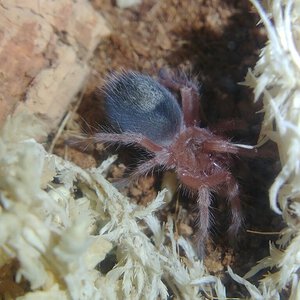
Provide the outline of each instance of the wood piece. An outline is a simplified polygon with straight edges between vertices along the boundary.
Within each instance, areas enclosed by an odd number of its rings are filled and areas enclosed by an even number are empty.
[[[35,1],[3,0],[0,7],[0,126],[4,122],[8,114],[27,108],[32,112],[44,119],[49,126],[49,131],[56,128],[71,101],[82,88],[90,70],[88,63],[95,49],[102,37],[110,33],[103,18],[96,12],[87,0]]]

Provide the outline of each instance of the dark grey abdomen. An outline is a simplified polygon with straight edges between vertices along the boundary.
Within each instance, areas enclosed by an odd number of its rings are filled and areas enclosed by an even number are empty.
[[[182,123],[182,112],[176,99],[170,92],[151,77],[134,72],[128,72],[119,74],[110,78],[107,83],[104,89],[105,95],[105,106],[108,118],[114,127],[122,132],[129,132],[140,133],[159,144],[168,144],[169,142],[179,130]]]

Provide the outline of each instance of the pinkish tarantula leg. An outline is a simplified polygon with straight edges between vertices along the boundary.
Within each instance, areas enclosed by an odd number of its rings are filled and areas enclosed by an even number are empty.
[[[184,73],[176,75],[171,74],[166,70],[161,70],[159,76],[159,82],[168,88],[177,92],[180,92],[182,101],[182,109],[184,117],[184,121],[187,127],[196,125],[200,121],[207,122],[205,115],[202,108],[200,104],[200,98],[198,90],[198,85],[191,80],[190,81]]]
[[[232,219],[231,224],[228,230],[229,236],[234,237],[238,232],[238,231],[242,224],[243,219],[241,215],[241,205],[239,195],[239,188],[238,184],[232,175],[228,174],[227,178],[228,196],[228,201],[231,207],[231,211]]]
[[[210,204],[211,200],[209,190],[208,188],[202,188],[198,189],[197,207],[198,211],[197,226],[196,238],[197,250],[199,257],[203,257],[204,253],[204,249],[205,243],[209,234],[210,220]]]
[[[129,176],[130,177],[123,178],[117,181],[116,184],[117,186],[121,187],[128,186],[134,181],[138,181],[138,180],[140,177],[148,175],[149,172],[153,171],[156,166],[160,165],[160,164],[157,160],[156,155],[155,157],[140,164]]]
[[[180,178],[183,183],[189,187],[193,189],[198,191],[198,197],[197,201],[198,207],[198,219],[197,223],[198,227],[196,235],[197,247],[199,257],[203,257],[204,253],[204,245],[208,235],[210,224],[210,214],[209,210],[211,199],[209,189],[218,185],[225,182],[228,173],[224,171],[219,173],[208,176],[203,175],[198,177],[188,176],[190,175],[181,174]]]
[[[140,134],[130,133],[115,134],[105,133],[98,133],[94,135],[94,142],[104,142],[111,143],[116,144],[114,143],[129,144],[137,144],[141,146],[147,150],[155,155],[152,159],[146,161],[138,166],[136,170],[130,176],[127,180],[120,180],[119,183],[124,184],[128,183],[128,179],[132,180],[136,180],[140,177],[147,174],[157,166],[160,165],[166,165],[169,159],[169,155],[165,148],[153,142],[149,139],[145,137]]]
[[[180,91],[181,95],[182,103],[182,108],[184,117],[184,121],[187,127],[196,125],[200,122],[199,113],[201,116],[201,121],[205,121],[204,113],[200,110],[200,102],[198,93],[191,87],[182,87]]]
[[[194,189],[197,189],[199,194],[198,196],[199,220],[199,231],[197,235],[198,239],[198,246],[201,251],[201,247],[200,243],[202,243],[201,239],[206,239],[208,234],[209,224],[209,219],[207,220],[209,216],[209,211],[210,197],[208,192],[204,193],[204,191],[217,186],[224,183],[227,185],[228,191],[228,201],[231,207],[232,217],[232,221],[228,231],[231,236],[237,233],[238,230],[242,223],[242,218],[240,214],[241,208],[239,196],[238,197],[239,191],[237,183],[230,173],[226,171],[222,171],[208,176],[195,177],[181,174],[180,178],[184,184]]]
[[[249,148],[242,147],[226,141],[219,139],[221,140],[209,140],[205,142],[203,142],[202,147],[202,151],[208,153],[214,152],[219,153],[230,153],[252,158],[253,157],[258,157],[272,159],[276,159],[277,156],[276,149],[272,147],[270,148],[256,148],[249,146]]]
[[[197,177],[182,174],[179,177],[182,182],[189,187],[195,190],[197,190],[201,187],[213,188],[227,181],[227,178],[229,173],[226,171],[222,171],[211,175],[204,175]]]
[[[130,178],[134,180],[137,179],[142,176],[146,175],[156,167],[156,166],[161,165],[165,165],[167,161],[165,159],[161,154],[163,152],[159,152],[152,158],[144,162],[138,166],[130,177]]]
[[[203,142],[202,147],[202,151],[208,153],[214,152],[219,153],[226,153],[237,154],[249,157],[253,157],[257,155],[258,151],[256,148],[243,148],[229,142],[220,139],[218,140],[210,140]]]
[[[156,152],[160,151],[164,148],[163,147],[153,142],[149,139],[145,137],[141,134],[131,133],[126,133],[126,132],[121,134],[113,133],[96,133],[93,138],[95,143],[99,143],[100,142],[105,143],[118,144],[116,143],[127,145],[133,144],[137,144],[141,146],[147,150],[151,152]]]

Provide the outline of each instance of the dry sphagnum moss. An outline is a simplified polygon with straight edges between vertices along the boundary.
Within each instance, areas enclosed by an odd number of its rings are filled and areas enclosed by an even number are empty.
[[[37,143],[30,135],[36,136],[43,133],[36,120],[28,115],[20,115],[13,119],[9,119],[1,131],[0,140],[1,149],[0,168],[1,208],[0,225],[1,267],[5,266],[15,260],[20,264],[15,276],[15,282],[7,280],[1,282],[5,299],[11,299],[16,296],[9,286],[16,283],[28,282],[28,289],[23,289],[24,295],[19,295],[19,299],[52,299],[58,297],[62,299],[158,299],[167,299],[169,292],[180,298],[191,299],[201,298],[199,290],[209,295],[216,294],[219,298],[225,297],[225,291],[219,279],[208,274],[202,262],[198,260],[190,244],[181,237],[175,240],[171,218],[163,227],[153,213],[163,205],[165,191],[160,192],[156,199],[145,207],[134,204],[121,194],[101,175],[116,158],[112,157],[97,168],[84,170],[56,156],[48,154],[41,144]],[[113,247],[116,258],[115,267],[103,274],[97,266]],[[184,251],[186,257],[183,261],[179,254],[179,248]],[[148,237],[144,232],[146,226],[152,232]]]
[[[253,71],[249,71],[245,83],[254,89],[255,101],[262,98],[264,107],[264,120],[262,126],[259,143],[263,143],[269,139],[277,143],[282,168],[269,191],[270,206],[276,213],[281,214],[287,226],[281,232],[280,237],[275,244],[270,244],[270,255],[262,260],[246,274],[244,278],[249,278],[259,271],[264,269],[266,273],[260,283],[259,289],[263,292],[264,299],[279,298],[279,293],[288,287],[292,289],[290,299],[299,299],[300,293],[299,273],[300,265],[300,171],[300,56],[300,1],[296,0],[282,1],[284,0],[266,1],[265,12],[257,0],[252,0],[261,17],[263,23],[267,31],[269,40],[266,46],[262,51],[259,59]],[[267,272],[270,267],[271,272]]]

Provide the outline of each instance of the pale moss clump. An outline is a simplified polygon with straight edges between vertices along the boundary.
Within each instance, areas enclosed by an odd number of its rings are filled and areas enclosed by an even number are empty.
[[[279,299],[279,293],[284,289],[290,288],[291,292],[290,299],[300,299],[300,285],[299,281],[300,259],[300,53],[300,0],[283,0],[265,1],[265,9],[255,0],[250,0],[259,12],[268,35],[268,41],[266,46],[262,51],[259,59],[254,69],[249,71],[246,78],[246,84],[253,88],[255,96],[255,101],[262,98],[264,116],[259,143],[263,143],[268,139],[272,140],[277,144],[282,167],[281,171],[270,188],[269,195],[271,208],[283,217],[287,227],[281,231],[280,237],[275,244],[270,244],[270,255],[262,260],[246,274],[244,278],[249,278],[259,271],[265,269],[265,274],[261,280],[258,289],[245,280],[236,275],[232,275],[233,278],[247,287],[253,299]]]
[[[44,135],[38,120],[26,114],[21,114],[14,118],[10,118],[0,133],[0,194],[1,198],[0,215],[0,268],[8,268],[16,260],[18,264],[14,283],[13,277],[0,281],[0,290],[4,292],[5,299],[38,299],[167,299],[170,292],[181,299],[203,299],[208,295],[216,295],[220,299],[225,299],[226,295],[225,289],[220,280],[208,274],[202,262],[198,260],[191,245],[181,237],[175,240],[171,218],[166,224],[161,224],[153,213],[163,205],[165,191],[160,192],[156,199],[146,207],[140,207],[121,194],[101,175],[116,158],[111,158],[96,169],[84,170],[61,158],[47,153],[41,144],[31,137]],[[102,274],[99,264],[111,250],[116,254],[116,264],[108,273]],[[186,256],[183,260],[179,254],[179,247],[183,250]],[[9,287],[19,285],[17,294]],[[151,234],[144,234],[147,227]]]
[[[91,234],[97,213],[92,209],[88,199],[84,196],[75,200],[72,194],[72,187],[68,187],[63,184],[52,184],[53,177],[58,175],[58,171],[61,164],[57,158],[47,154],[42,145],[29,136],[43,136],[43,129],[38,120],[23,113],[15,118],[9,118],[0,133],[0,190],[1,200],[0,223],[0,262],[2,267],[14,260],[19,261],[19,268],[16,274],[16,283],[25,280],[29,282],[31,291],[23,299],[52,299],[56,297],[63,299],[92,299],[97,292],[94,283],[98,275],[94,268],[98,262],[102,260],[111,247],[111,243],[100,236]],[[6,299],[14,299],[14,291],[9,290],[9,282],[7,282],[7,290],[2,286]],[[74,180],[78,174],[73,170]]]

